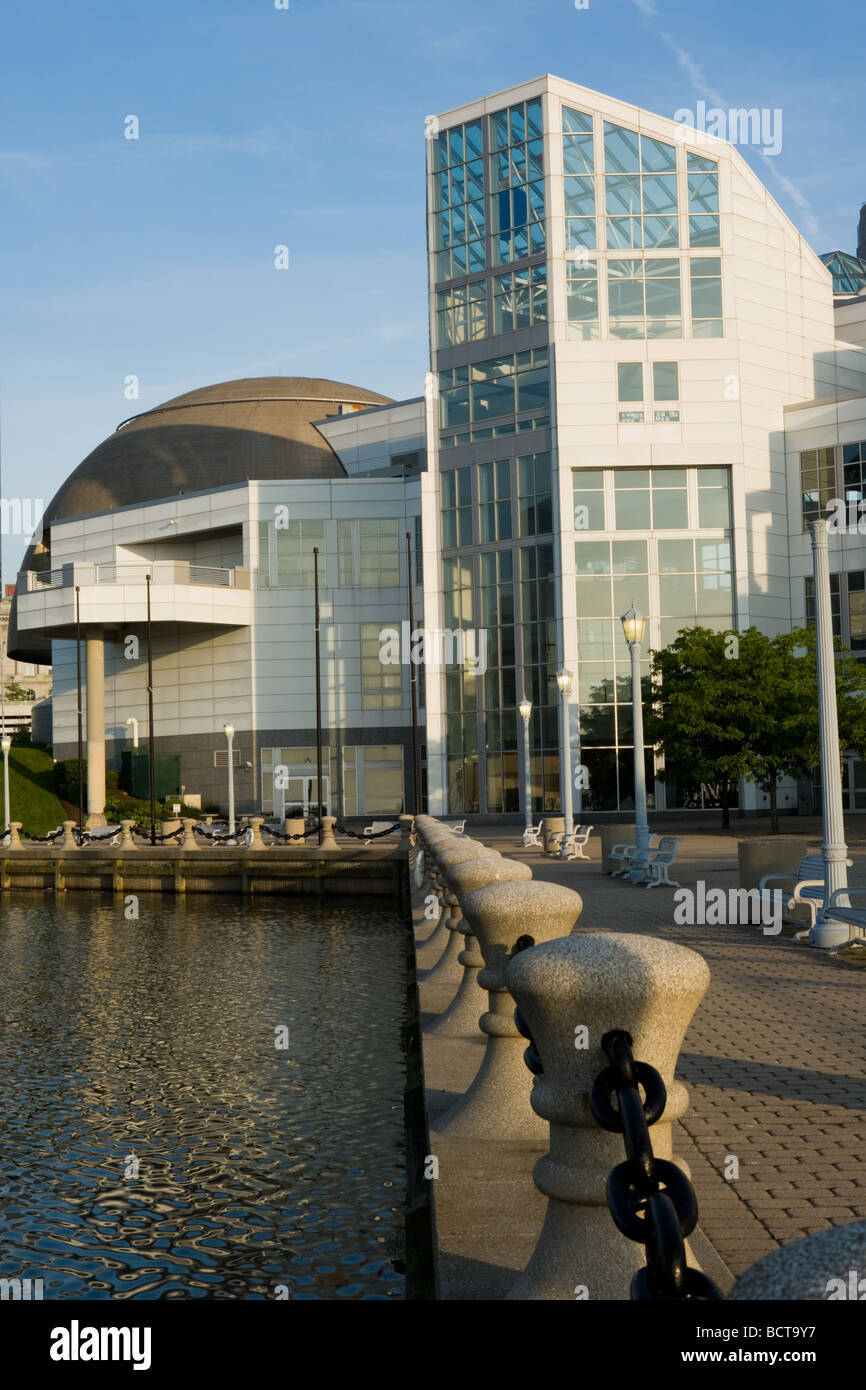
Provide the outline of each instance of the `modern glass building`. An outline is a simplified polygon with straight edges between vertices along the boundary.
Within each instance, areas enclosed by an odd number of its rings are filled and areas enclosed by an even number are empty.
[[[365,389],[306,379],[243,380],[195,391],[126,424],[84,461],[46,511],[44,535],[25,560],[9,629],[12,655],[54,664],[56,755],[74,752],[75,693],[71,595],[78,584],[86,616],[89,762],[98,770],[100,740],[116,764],[128,715],[141,716],[141,672],[123,654],[124,634],[141,631],[146,568],[156,582],[155,734],[162,750],[180,755],[185,785],[218,797],[225,782],[224,721],[238,728],[238,806],[277,815],[308,797],[315,719],[311,617],[312,549],[320,549],[323,608],[327,801],[342,815],[395,811],[413,803],[408,654],[383,660],[383,633],[407,620],[410,577],[418,622],[450,639],[449,654],[420,670],[426,798],[433,814],[521,814],[527,755],[533,814],[560,808],[561,737],[558,667],[574,675],[567,720],[573,762],[583,767],[582,813],[627,813],[632,807],[633,746],[630,667],[619,616],[634,605],[648,615],[642,679],[648,697],[648,653],[690,625],[780,632],[811,618],[809,520],[841,497],[858,502],[866,485],[866,299],[855,256],[814,253],[734,146],[672,120],[548,75],[426,120],[431,368],[423,396],[399,403]],[[831,538],[835,617],[840,634],[866,656],[866,516],[862,530]],[[664,783],[651,753],[646,757],[650,806],[673,812],[714,806],[714,788]],[[866,810],[866,775],[851,763],[850,805]],[[527,753],[517,705],[532,701]],[[743,809],[762,805],[761,793],[742,787]],[[291,787],[277,786],[276,768],[289,769]],[[795,805],[797,789],[784,789],[779,804]]]

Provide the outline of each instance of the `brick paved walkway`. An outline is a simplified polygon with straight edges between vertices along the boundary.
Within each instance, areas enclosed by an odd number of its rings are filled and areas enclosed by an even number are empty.
[[[479,827],[475,837],[531,864],[535,877],[563,883],[579,892],[584,899],[581,927],[656,934],[701,952],[711,968],[712,983],[686,1037],[678,1073],[690,1087],[691,1105],[680,1127],[678,1150],[690,1164],[701,1207],[701,1227],[734,1276],[762,1255],[803,1235],[866,1217],[866,970],[784,937],[764,936],[759,927],[673,925],[673,889],[634,887],[600,873],[599,844],[590,844],[592,863],[560,864],[538,851],[519,848],[519,830]],[[701,877],[711,886],[737,886],[737,838],[703,834],[685,838],[673,877],[689,888]],[[854,851],[850,882],[866,884],[866,855]],[[730,1154],[739,1160],[739,1179],[725,1180],[726,1159]]]

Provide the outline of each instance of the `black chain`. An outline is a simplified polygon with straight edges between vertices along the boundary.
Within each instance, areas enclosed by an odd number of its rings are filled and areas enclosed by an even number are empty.
[[[263,827],[263,834],[267,834],[277,841],[285,843],[293,841],[302,840],[318,833],[323,827],[322,823],[318,822],[314,826],[307,830],[295,834],[287,835],[281,833],[269,827]]]
[[[363,840],[367,840],[379,838],[386,836],[400,829],[399,822],[373,834],[367,834],[355,832],[351,830],[339,823],[335,824],[334,830],[338,832],[357,839]]]
[[[528,1040],[529,1046],[524,1052],[524,1062],[531,1073],[536,1076],[543,1074],[543,1064],[530,1030],[519,1009],[516,1007],[514,1014],[515,1025],[522,1036]],[[534,938],[529,934],[518,937],[512,951],[512,958],[521,952],[534,946],[535,942]]]
[[[647,1263],[631,1280],[632,1300],[720,1300],[723,1294],[705,1274],[687,1266],[684,1240],[698,1225],[698,1203],[687,1176],[672,1162],[654,1157],[649,1129],[663,1114],[668,1096],[663,1079],[654,1068],[633,1058],[631,1034],[616,1028],[603,1035],[601,1045],[610,1065],[599,1074],[593,1085],[589,1102],[594,1117],[603,1129],[624,1135],[627,1161],[614,1168],[607,1181],[607,1202],[615,1224],[624,1236],[646,1247]],[[611,1103],[615,1094],[618,1108]]]

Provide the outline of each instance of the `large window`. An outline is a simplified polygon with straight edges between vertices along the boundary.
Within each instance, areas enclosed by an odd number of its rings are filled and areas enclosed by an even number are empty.
[[[610,334],[614,338],[679,338],[683,336],[680,271],[680,263],[678,258],[624,258],[612,257],[607,260]]]
[[[440,133],[434,145],[434,185],[436,280],[442,282],[484,270],[486,266],[483,138],[481,124],[476,122],[457,126]]]
[[[442,522],[443,536],[442,541],[444,549],[461,548],[473,544],[472,507],[472,484],[470,467],[446,471],[441,474]]]
[[[574,529],[578,531],[625,531],[723,529],[730,527],[730,474],[727,468],[623,468],[614,470],[582,469],[573,470]]]
[[[450,369],[440,373],[440,407],[442,429],[448,431],[459,426],[476,425],[472,438],[482,438],[486,422],[504,417],[549,410],[550,391],[549,380],[548,349],[544,347]],[[515,424],[511,422],[510,432],[515,433]]]
[[[844,630],[842,610],[842,585],[839,573],[830,573],[831,613],[833,636],[844,640]],[[806,626],[815,626],[815,618],[814,577],[808,576],[804,579],[805,595]],[[862,578],[862,573],[858,576],[852,575],[845,578]]]
[[[541,103],[538,99],[497,112],[489,118],[491,218],[495,264],[504,265],[545,251],[544,189],[544,171]]]
[[[545,263],[515,270],[494,278],[494,332],[498,334],[528,328],[534,324],[547,321],[547,269]]]
[[[362,709],[366,711],[379,710],[399,710],[402,706],[402,665],[380,660],[383,643],[382,632],[387,623],[383,622],[360,624]]]
[[[604,122],[606,244],[609,249],[674,248],[678,246],[677,152],[675,146],[612,124]]]
[[[518,487],[519,531],[520,537],[549,534],[553,530],[552,511],[552,487],[550,454],[546,452],[518,457]]]
[[[800,455],[801,489],[803,530],[807,529],[809,521],[820,519],[828,514],[826,510],[832,500],[838,497],[835,473],[835,451],[833,447],[825,447],[804,451]]]
[[[692,331],[694,338],[715,338],[723,336],[723,321],[721,271],[721,261],[719,257],[693,257],[690,262]]]
[[[345,816],[383,814],[387,815],[402,814],[404,807],[404,771],[403,750],[400,745],[362,745],[345,747],[343,751],[343,812]]]
[[[318,547],[319,552],[318,563],[320,587],[326,587],[325,520],[292,520],[284,527],[277,528],[273,522],[259,522],[259,588],[314,588],[314,563],[313,548]]]
[[[719,179],[717,162],[689,151],[687,155],[687,173],[689,228],[689,243],[691,247],[720,246],[719,200]]]
[[[571,250],[577,248],[595,249],[597,244],[596,231],[596,203],[594,170],[593,121],[589,114],[564,106],[562,111],[566,249]]]
[[[398,587],[400,582],[399,543],[399,523],[397,519],[364,518],[338,521],[338,534],[340,587]]]
[[[487,283],[485,279],[438,292],[438,344],[441,348],[455,346],[487,337]]]
[[[511,486],[511,469],[510,460],[506,459],[479,465],[478,470],[479,500],[479,540],[483,544],[512,538]]]

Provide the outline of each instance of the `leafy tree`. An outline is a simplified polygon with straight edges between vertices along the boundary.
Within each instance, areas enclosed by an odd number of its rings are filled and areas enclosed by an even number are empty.
[[[26,702],[32,699],[33,691],[24,688],[17,682],[13,680],[8,682],[5,688],[5,700],[11,703],[20,702]]]
[[[737,663],[726,657],[727,635],[699,627],[683,630],[669,647],[651,653],[652,673],[655,685],[653,706],[645,718],[646,739],[664,755],[666,769],[658,775],[665,781],[717,784],[724,829],[730,825],[730,810],[740,779],[750,774],[747,740],[748,711]]]
[[[814,629],[798,629],[771,638],[752,627],[741,633],[719,634],[703,628],[685,629],[665,651],[653,653],[653,675],[661,683],[648,724],[648,736],[665,755],[667,779],[719,782],[724,826],[729,826],[729,806],[739,776],[752,780],[769,794],[772,833],[778,833],[777,783],[780,776],[801,776],[820,762],[817,663]],[[866,670],[841,643],[837,641],[836,676],[840,748],[866,753]]]

